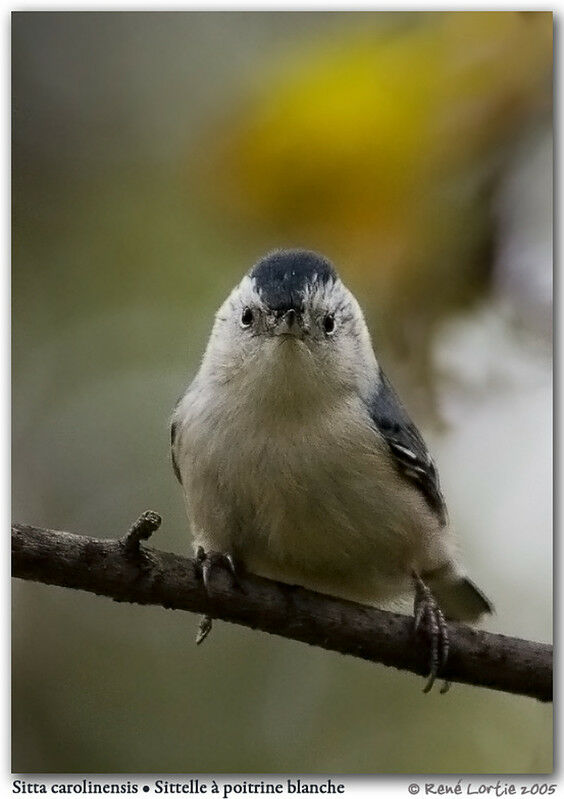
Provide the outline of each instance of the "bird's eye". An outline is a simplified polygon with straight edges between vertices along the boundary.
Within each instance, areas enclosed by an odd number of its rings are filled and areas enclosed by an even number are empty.
[[[253,321],[253,311],[247,307],[243,309],[241,317],[241,323],[242,327],[246,328],[250,327]]]
[[[323,319],[323,327],[325,334],[329,335],[333,334],[335,330],[335,320],[333,314],[327,314]]]

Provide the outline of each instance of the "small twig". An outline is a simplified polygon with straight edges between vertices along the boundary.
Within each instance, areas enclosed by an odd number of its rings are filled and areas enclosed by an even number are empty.
[[[208,596],[202,583],[201,570],[195,560],[145,547],[139,550],[139,542],[151,534],[160,521],[158,515],[143,515],[143,521],[135,525],[125,539],[98,539],[17,524],[12,525],[12,560],[14,576],[43,583],[79,589],[110,597],[116,600],[190,611],[221,619],[422,675],[428,674],[428,648],[419,644],[413,629],[413,618],[337,599],[248,574],[241,575],[238,588],[227,568],[215,568],[210,575]],[[476,685],[550,701],[552,697],[552,646],[476,630],[463,624],[449,623],[447,627],[450,646],[449,658],[440,674],[445,680]],[[131,551],[142,551],[144,558],[129,557]]]
[[[151,510],[147,510],[139,516],[139,517],[133,524],[127,533],[121,540],[122,544],[128,553],[134,553],[139,551],[141,540],[148,540],[152,534],[160,527],[162,520],[159,514]]]

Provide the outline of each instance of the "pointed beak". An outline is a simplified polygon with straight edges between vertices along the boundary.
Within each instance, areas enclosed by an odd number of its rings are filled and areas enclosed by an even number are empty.
[[[291,331],[293,327],[297,322],[297,316],[296,311],[292,308],[287,311],[283,318],[283,319],[286,324],[289,331]]]
[[[291,335],[300,336],[303,332],[303,326],[300,318],[297,312],[294,308],[290,308],[281,316],[276,321],[273,331],[275,335]]]

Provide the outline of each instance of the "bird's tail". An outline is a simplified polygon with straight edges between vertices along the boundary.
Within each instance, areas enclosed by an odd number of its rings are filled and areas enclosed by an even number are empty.
[[[472,622],[476,621],[484,614],[491,614],[494,610],[493,605],[477,586],[469,578],[459,573],[454,567],[451,566],[423,575],[424,580],[430,589],[437,602],[447,619]]]

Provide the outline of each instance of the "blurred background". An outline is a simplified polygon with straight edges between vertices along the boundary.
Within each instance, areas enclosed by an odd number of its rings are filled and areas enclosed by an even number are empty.
[[[468,570],[497,606],[487,629],[547,642],[552,632],[551,311],[552,283],[552,16],[548,13],[305,13],[35,13],[13,14],[13,518],[21,522],[98,536],[120,537],[142,510],[153,507],[165,518],[153,546],[181,553],[192,552],[181,494],[170,466],[168,420],[174,403],[196,370],[218,306],[241,276],[267,249],[296,246],[318,249],[332,259],[366,311],[377,351],[434,453]],[[69,590],[13,581],[13,769],[17,772],[73,772],[532,773],[552,769],[552,708],[528,699],[457,685],[445,696],[424,696],[417,677],[219,622],[203,647],[195,648],[196,615],[127,605]]]

